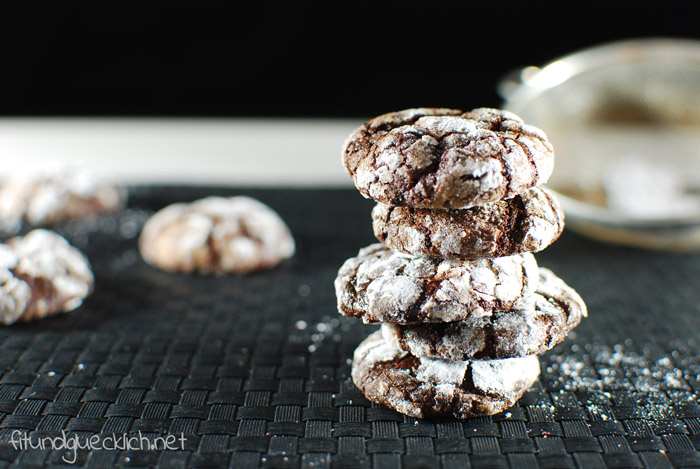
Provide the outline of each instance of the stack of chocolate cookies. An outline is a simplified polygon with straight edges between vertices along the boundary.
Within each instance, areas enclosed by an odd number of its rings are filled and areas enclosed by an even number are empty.
[[[368,399],[417,418],[448,416],[463,418],[493,414],[511,407],[539,377],[538,354],[561,342],[586,314],[586,306],[578,294],[550,271],[539,267],[532,253],[540,251],[556,240],[563,230],[563,212],[554,196],[542,187],[552,172],[554,153],[542,130],[524,124],[521,119],[510,112],[484,108],[465,113],[454,109],[419,108],[382,115],[359,127],[346,141],[342,160],[360,192],[378,203],[372,212],[374,234],[382,242],[364,248],[340,268],[335,284],[340,314],[362,318],[365,323],[382,323],[381,329],[364,340],[355,351],[351,378]]]

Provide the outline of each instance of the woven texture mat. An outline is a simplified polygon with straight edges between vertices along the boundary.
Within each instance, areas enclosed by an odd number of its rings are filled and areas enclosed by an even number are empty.
[[[370,203],[353,190],[321,191],[262,191],[164,187],[134,188],[126,212],[81,223],[68,223],[57,229],[88,254],[96,274],[96,290],[81,308],[63,316],[0,329],[0,465],[23,467],[56,465],[95,467],[342,467],[353,468],[442,467],[446,468],[625,467],[700,467],[700,359],[700,256],[659,254],[599,244],[568,233],[536,258],[577,289],[588,304],[590,315],[565,342],[542,356],[542,379],[511,409],[497,416],[460,421],[417,421],[366,401],[349,379],[352,351],[375,327],[336,314],[333,280],[341,263],[371,241]],[[297,256],[275,269],[246,276],[206,277],[164,273],[142,263],[135,239],[149,213],[175,201],[186,201],[210,195],[250,194],[275,208],[289,224],[297,241]],[[15,449],[18,435],[34,441],[58,436],[83,442],[140,433],[141,438],[178,437],[177,447],[116,449],[83,448],[73,451],[52,447]]]

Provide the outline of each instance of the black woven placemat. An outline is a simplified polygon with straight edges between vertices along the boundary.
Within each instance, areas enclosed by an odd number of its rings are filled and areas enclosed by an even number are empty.
[[[700,467],[700,406],[696,400],[700,387],[700,256],[661,254],[599,244],[568,233],[536,258],[582,293],[591,315],[564,343],[542,356],[542,378],[511,410],[495,416],[461,421],[417,421],[366,401],[349,379],[350,359],[357,344],[375,328],[337,315],[332,281],[340,264],[373,240],[369,215],[372,205],[353,190],[244,190],[166,187],[133,189],[128,210],[118,215],[60,226],[58,230],[89,255],[96,275],[96,291],[81,308],[67,315],[0,329],[0,465],[14,467],[37,467],[55,465],[94,467],[303,467],[307,468],[486,467],[582,467]],[[297,241],[297,256],[275,269],[246,276],[202,277],[161,272],[143,263],[137,252],[136,237],[145,218],[155,210],[175,201],[186,201],[213,194],[249,194],[274,207],[290,225]],[[125,435],[144,439],[130,449],[60,449],[60,441],[100,441]],[[171,435],[179,440],[167,450],[148,448],[148,444]],[[45,447],[15,449],[19,436]],[[48,437],[57,443],[52,450]]]

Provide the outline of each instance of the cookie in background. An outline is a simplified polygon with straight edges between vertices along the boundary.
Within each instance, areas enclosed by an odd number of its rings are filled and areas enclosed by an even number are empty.
[[[230,273],[242,274],[273,267],[294,254],[295,244],[291,232],[285,223],[273,209],[259,201],[246,196],[226,197],[212,196],[192,202],[171,204],[152,215],[144,226],[139,239],[139,248],[141,255],[146,262],[162,270],[204,274],[209,273],[221,274]]]
[[[0,322],[5,325],[42,318],[78,308],[93,290],[94,278],[88,259],[80,250],[69,244],[67,240],[53,231],[42,229],[36,229],[24,236],[11,238],[4,243],[0,243]]]
[[[65,221],[118,211],[126,205],[127,197],[127,189],[86,167],[61,163],[48,163],[41,167],[12,175],[0,182],[0,230],[6,233],[16,233],[24,227],[48,227]]]

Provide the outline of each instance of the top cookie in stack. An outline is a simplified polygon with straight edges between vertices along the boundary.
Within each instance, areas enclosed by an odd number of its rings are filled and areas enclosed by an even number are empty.
[[[343,151],[343,161],[358,189],[364,196],[389,205],[432,209],[465,208],[513,197],[533,187],[546,182],[552,172],[554,159],[553,149],[543,132],[534,127],[525,125],[519,117],[507,111],[483,108],[468,112],[438,108],[419,108],[385,114],[375,118],[359,128],[347,139]]]
[[[513,404],[540,375],[536,355],[562,341],[587,312],[579,295],[548,269],[540,269],[531,253],[543,250],[558,238],[564,227],[563,213],[554,195],[542,187],[552,173],[554,153],[544,133],[508,111],[483,108],[468,112],[438,108],[420,108],[385,114],[369,121],[350,135],[343,148],[343,162],[360,192],[378,203],[372,212],[374,235],[383,243],[367,247],[340,268],[335,284],[339,313],[383,324],[382,329],[365,340],[354,353],[353,380],[369,399],[415,417],[451,415],[460,418],[497,413]]]

